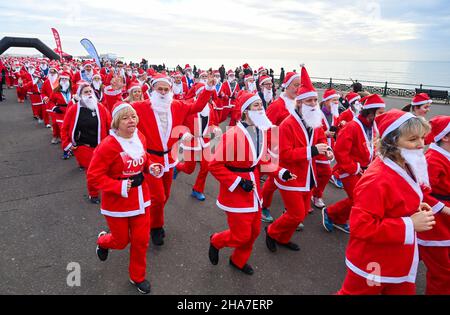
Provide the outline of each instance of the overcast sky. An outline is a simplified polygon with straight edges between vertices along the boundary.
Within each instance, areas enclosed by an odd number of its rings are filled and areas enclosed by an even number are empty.
[[[393,1],[382,0],[356,1],[352,0],[322,1],[304,0],[300,1],[286,0],[232,0],[226,1],[204,0],[129,0],[125,1],[111,0],[54,1],[9,0],[0,2],[0,36],[38,37],[51,47],[55,46],[50,28],[54,27],[59,31],[62,41],[63,50],[74,55],[86,54],[79,41],[85,37],[90,39],[101,53],[111,52],[138,61],[142,57],[158,60],[176,58],[251,59],[304,59],[422,60],[450,61],[450,6],[444,1],[433,0]],[[8,53],[20,51],[11,48]]]

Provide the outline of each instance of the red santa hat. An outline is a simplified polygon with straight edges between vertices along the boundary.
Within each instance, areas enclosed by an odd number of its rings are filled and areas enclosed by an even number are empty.
[[[99,72],[97,71],[99,70],[94,70],[93,76],[92,77],[93,79],[97,77],[99,77],[101,80],[101,76]]]
[[[345,97],[345,98],[349,104],[350,104],[358,100],[361,100],[361,96],[357,93],[353,92],[349,92]]]
[[[230,69],[227,73],[228,77],[230,75],[235,75],[235,72],[234,71]]]
[[[93,62],[90,60],[85,60],[82,65],[83,69],[87,66],[89,66],[93,67]]]
[[[147,74],[151,77],[152,77],[158,73],[152,68],[150,68],[147,70]]]
[[[173,75],[173,77],[182,77],[182,74],[178,71],[176,71]]]
[[[253,75],[249,74],[247,75],[245,75],[244,80],[245,81],[247,81],[251,79],[254,79]]]
[[[258,70],[258,74],[262,73],[261,72],[266,70],[265,67],[261,66]]]
[[[422,93],[415,95],[415,96],[412,100],[411,105],[414,106],[420,106],[426,104],[431,104],[432,102],[432,101],[428,95],[429,94],[423,93]]]
[[[286,75],[282,85],[283,88],[287,88],[292,82],[294,79],[299,78],[300,78],[300,74],[293,72],[288,72]]]
[[[172,86],[172,81],[167,76],[158,73],[154,75],[152,80],[151,82],[152,86],[155,86],[156,83],[161,82],[165,82]]]
[[[186,64],[184,69],[185,71],[188,70],[192,70],[191,66],[188,64]]]
[[[205,88],[205,84],[203,83],[196,83],[194,86],[195,96],[197,97]]]
[[[139,83],[137,82],[133,82],[130,84],[130,88],[128,89],[128,93],[131,94],[133,90],[137,89],[141,89],[142,92],[142,89]]]
[[[91,85],[86,81],[82,80],[81,80],[77,82],[77,90],[76,94],[79,96],[81,96],[81,91],[84,87],[89,86]]]
[[[340,95],[333,89],[328,89],[326,90],[325,90],[322,101],[325,102],[331,99],[336,98],[340,98]]]
[[[220,75],[220,71],[218,70],[214,70],[213,73],[215,75]]]
[[[363,104],[363,109],[381,108],[385,108],[385,103],[383,99],[377,94],[371,94],[361,99],[361,103]]]
[[[394,131],[400,127],[404,123],[410,119],[417,117],[412,114],[397,109],[393,109],[389,111],[376,117],[375,120],[378,129],[382,139],[386,137],[390,133]]]
[[[62,79],[62,78],[69,79],[70,81],[71,77],[70,73],[66,71],[63,71],[59,73],[59,78]]]
[[[268,76],[262,76],[261,78],[260,76],[259,83],[260,86],[267,82],[272,82],[272,78]]]
[[[430,120],[431,130],[431,131],[427,136],[426,143],[439,142],[444,137],[448,134],[450,133],[450,116],[445,116],[441,115],[435,117]]]
[[[122,109],[127,108],[134,108],[128,103],[123,102],[119,102],[114,105],[112,113],[112,117],[114,120],[114,118]]]
[[[252,103],[256,101],[261,100],[259,96],[258,95],[247,91],[242,91],[244,92],[240,93],[237,103],[237,104],[240,108],[241,113],[243,113]]]
[[[297,91],[297,95],[296,100],[302,100],[311,97],[318,97],[318,94],[315,89],[312,83],[308,73],[305,67],[303,66],[301,70],[301,85],[300,87]],[[287,87],[290,83],[286,85]]]
[[[138,71],[138,76],[141,76],[146,74],[146,73],[143,69],[139,68]]]
[[[246,63],[243,65],[243,69],[248,69],[250,67],[248,63]]]
[[[198,70],[199,76],[206,75],[208,75],[208,72],[205,70]]]

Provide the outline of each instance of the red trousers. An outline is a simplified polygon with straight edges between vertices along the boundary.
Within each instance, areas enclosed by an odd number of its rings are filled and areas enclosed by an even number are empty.
[[[427,273],[426,278],[427,279],[426,292],[427,295],[450,295],[450,247],[433,247],[419,246],[419,251],[421,260],[425,263],[427,269]]]
[[[261,206],[264,208],[270,208],[273,198],[274,192],[279,188],[275,185],[273,176],[269,175],[264,183],[262,190],[263,205]]]
[[[50,115],[48,107],[48,105],[46,104],[41,105],[43,106],[43,117],[44,123],[45,125],[49,124],[50,120]]]
[[[349,269],[341,289],[336,293],[339,295],[416,295],[416,287],[414,283],[405,282],[397,284],[383,283],[376,285],[371,286],[368,280],[356,274]]]
[[[22,101],[26,99],[27,91],[25,88],[21,87],[18,87],[16,88],[18,100]]]
[[[284,213],[268,227],[268,235],[281,244],[286,244],[290,241],[298,226],[305,219],[307,212],[310,208],[310,204],[311,192],[303,192],[280,190],[281,195],[287,212]]]
[[[203,194],[206,183],[206,180],[208,173],[209,162],[207,160],[203,159],[200,162],[200,170],[197,176],[197,178],[193,187],[193,191],[194,190]],[[189,175],[193,173],[196,167],[196,161],[188,161],[180,163],[177,166],[177,170],[181,172],[183,172]]]
[[[34,117],[38,117],[39,119],[43,119],[43,113],[45,110],[43,109],[43,105],[32,105],[32,109],[33,115]]]
[[[313,196],[318,198],[322,198],[323,194],[324,191],[332,175],[332,170],[330,166],[330,164],[326,164],[316,163],[316,168],[317,174],[316,178],[317,182],[317,187],[313,187],[312,194]]]
[[[73,150],[73,152],[79,165],[79,166],[84,168],[86,173],[92,159],[93,153],[95,149],[88,146],[80,145],[82,146],[78,146],[76,150]],[[87,189],[88,187],[89,196],[92,197],[98,197],[99,193],[100,192],[91,185],[90,186],[88,181]]]
[[[173,167],[169,172],[165,172],[161,178],[157,178],[151,175],[145,175],[146,181],[150,190],[151,200],[152,203],[150,207],[150,223],[151,229],[160,228],[164,227],[164,208],[170,196],[171,186],[173,179]]]
[[[121,250],[127,247],[127,246],[131,242],[130,251],[129,275],[131,280],[137,283],[142,282],[145,278],[146,270],[147,250],[149,243],[149,232],[150,212],[148,207],[145,214],[132,217],[120,218],[105,216],[110,232],[110,233],[99,238],[97,243],[101,248],[110,249]]]
[[[257,212],[249,213],[238,213],[226,212],[229,229],[219,233],[214,234],[211,239],[211,244],[218,249],[221,249],[225,247],[230,247],[234,249],[231,259],[235,265],[241,268],[246,264],[250,257],[254,243],[258,236],[259,236],[261,223],[261,210]]]
[[[344,178],[341,180],[348,197],[348,198],[342,200],[328,207],[327,208],[328,214],[331,220],[336,224],[346,224],[349,219],[351,209],[353,205],[353,192],[355,187],[357,183],[361,177],[360,175],[354,175],[356,176],[351,176]]]
[[[53,112],[51,113],[52,123],[52,129],[53,137],[58,138],[62,137],[61,136],[60,133],[61,133],[61,129],[64,118],[64,115],[62,114],[58,114]]]

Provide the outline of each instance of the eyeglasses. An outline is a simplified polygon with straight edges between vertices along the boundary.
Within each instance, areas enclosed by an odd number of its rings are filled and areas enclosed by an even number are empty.
[[[164,92],[168,93],[170,90],[170,88],[166,88],[160,87],[156,89],[158,92]]]

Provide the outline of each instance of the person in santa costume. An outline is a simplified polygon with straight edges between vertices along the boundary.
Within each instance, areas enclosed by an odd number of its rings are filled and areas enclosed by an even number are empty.
[[[416,95],[415,95],[410,104],[409,104],[402,108],[402,110],[406,112],[410,112],[419,117],[423,117],[425,119],[427,114],[430,112],[431,108],[432,101],[428,95],[428,94],[424,93],[420,93]]]
[[[52,122],[52,129],[53,137],[51,141],[52,144],[57,144],[61,142],[61,126],[62,126],[67,108],[72,102],[72,83],[70,74],[66,72],[62,72],[59,76],[58,80],[59,84],[53,92],[49,100],[48,106],[51,110]],[[68,159],[70,155],[69,151],[63,151],[63,159]]]
[[[122,76],[120,75],[114,75],[110,81],[111,85],[106,86],[104,90],[104,104],[110,112],[112,112],[113,106],[119,102],[123,101],[123,93],[125,86],[124,80]]]
[[[41,92],[42,82],[40,78],[40,73],[34,71],[32,75],[32,79],[25,84],[24,83],[24,87],[27,91],[28,96],[29,95],[32,108],[33,117],[38,120],[39,125],[44,123],[43,116],[44,108],[44,104]]]
[[[213,265],[217,265],[219,260],[219,251],[227,246],[235,249],[229,260],[230,265],[248,275],[252,275],[255,270],[247,263],[250,257],[254,243],[260,232],[260,228],[262,197],[260,186],[260,173],[269,173],[279,177],[283,183],[296,178],[289,170],[281,168],[270,162],[270,157],[267,151],[266,130],[273,126],[265,114],[262,102],[258,95],[245,91],[239,95],[238,104],[242,114],[242,119],[233,127],[227,130],[220,141],[210,164],[210,171],[220,184],[220,189],[216,204],[220,209],[224,210],[227,216],[229,229],[219,233],[212,234],[210,240],[209,259]]]
[[[164,208],[170,196],[171,185],[173,180],[173,169],[178,162],[176,159],[176,152],[172,148],[186,130],[184,123],[187,117],[203,110],[212,96],[215,82],[212,74],[209,75],[207,84],[199,96],[195,103],[188,103],[173,99],[172,82],[169,78],[161,74],[154,76],[152,81],[153,91],[150,99],[146,101],[134,103],[133,106],[137,112],[140,119],[138,127],[140,131],[144,134],[147,140],[145,148],[153,160],[164,165],[163,174],[162,178],[157,178],[150,176],[146,178],[151,190],[152,197],[151,216],[151,230],[152,242],[157,246],[163,245],[165,236],[164,223]]]
[[[427,268],[427,273],[426,277],[427,281],[426,290],[426,295],[450,295],[450,116],[437,116],[430,120],[431,128],[431,132],[428,134],[426,142],[431,143],[426,154],[426,158],[428,165],[428,170],[429,182],[431,189],[426,191],[425,201],[432,207],[436,220],[436,224],[433,230],[424,232],[418,233],[418,240],[420,257]]]
[[[100,71],[100,75],[102,76],[102,81],[105,83],[111,71],[113,71],[112,65],[111,61],[107,60],[104,64],[104,68],[103,66]]]
[[[257,93],[258,91],[256,84],[255,79],[254,79],[252,74],[247,74],[246,76],[245,74],[244,80],[245,86],[245,90],[251,93]]]
[[[322,114],[318,101],[318,95],[311,82],[306,68],[303,66],[301,70],[301,86],[297,92],[295,111],[283,121],[279,128],[279,165],[298,175],[296,179],[287,183],[282,182],[278,178],[274,178],[275,184],[280,191],[286,210],[281,216],[266,228],[266,245],[271,252],[275,252],[278,244],[293,251],[299,251],[300,247],[295,243],[291,239],[297,228],[304,220],[310,208],[311,196],[311,190],[317,185],[316,160],[321,154],[329,160],[334,158],[333,152],[326,142],[326,137],[322,128]]]
[[[199,75],[197,84],[198,83],[202,84],[206,84],[206,83],[208,76],[208,72],[205,70],[198,70]],[[196,95],[196,84],[194,84],[189,90],[187,94],[185,95],[184,99],[188,100],[192,100]]]
[[[353,92],[349,92],[345,97],[346,102],[349,104],[349,108],[348,108],[340,114],[336,121],[338,129],[339,130],[343,128],[345,124],[349,123],[350,121],[354,120],[354,118],[358,116],[362,108],[362,106],[360,102],[361,98],[361,96],[357,93]]]
[[[138,82],[133,82],[135,83],[132,83],[128,91],[129,96],[124,100],[124,101],[128,103],[133,104],[136,102],[140,102],[144,101],[144,96],[142,90],[142,88]]]
[[[95,149],[106,136],[107,138],[111,123],[111,116],[108,110],[98,101],[92,88],[86,81],[80,87],[77,94],[79,98],[78,102],[68,108],[62,125],[61,134],[62,146],[66,152],[70,150],[73,152],[80,168],[81,169],[87,170],[90,164]],[[99,194],[98,190],[88,185],[89,199],[92,203],[99,204]]]
[[[282,84],[285,90],[267,109],[267,115],[274,126],[280,126],[283,121],[295,111],[295,106],[297,94],[300,87],[300,74],[293,72],[288,72]],[[274,220],[271,214],[270,209],[274,193],[277,189],[273,178],[268,177],[263,186],[262,195],[263,193],[263,198],[262,221],[268,223],[272,223]],[[272,81],[270,77],[266,76],[260,78],[261,90],[259,94],[263,102],[269,101],[273,98],[272,89]],[[278,149],[275,144],[272,146],[271,138],[272,134],[270,131],[269,144],[270,142],[269,148],[270,152],[274,158],[279,158]]]
[[[93,63],[89,60],[87,60],[83,62],[83,64],[81,70],[74,74],[73,78],[72,79],[72,84],[75,85],[80,81],[85,81],[89,83],[92,83],[94,72],[93,67]]]
[[[354,204],[351,211],[350,220],[351,231],[346,253],[347,274],[338,295],[415,295],[415,284],[419,260],[417,233],[432,230],[436,222],[431,207],[423,201],[424,196],[421,186],[427,184],[428,177],[424,150],[424,138],[429,129],[427,122],[401,110],[393,109],[375,118],[380,134],[379,155],[364,174],[354,190]]]
[[[182,75],[179,71],[174,74],[174,81],[172,90],[173,90],[174,95],[174,99],[179,100],[184,100],[186,95],[187,95],[189,90],[187,84],[184,82],[182,82]]]
[[[188,64],[185,65],[184,74],[185,74],[182,78],[182,82],[187,85],[189,91],[191,89],[194,84],[194,76],[193,71],[190,65]]]
[[[201,112],[193,114],[186,118],[185,125],[189,130],[183,137],[183,142],[181,146],[184,156],[184,161],[179,163],[174,169],[174,178],[175,180],[180,172],[190,175],[195,171],[197,162],[200,162],[200,169],[192,190],[191,196],[202,202],[207,198],[203,193],[205,188],[208,171],[208,167],[211,155],[210,146],[211,144],[210,139],[213,132],[217,137],[222,133],[218,127],[217,118],[215,114],[214,107],[211,99]],[[205,88],[205,83],[198,83],[194,86],[196,90],[196,100],[198,96]]]
[[[273,103],[275,99],[273,91],[273,82],[271,77],[267,76],[263,76],[258,79],[259,85],[259,91],[258,93],[260,97],[263,102],[263,105],[266,110],[268,110],[270,105]],[[273,116],[273,110],[271,110],[272,114]]]
[[[331,232],[335,228],[349,234],[350,229],[347,221],[348,221],[353,203],[354,193],[354,188],[364,172],[375,157],[374,143],[377,136],[376,126],[374,124],[375,117],[383,113],[385,109],[385,104],[383,99],[378,94],[373,94],[361,99],[363,105],[361,113],[352,121],[346,124],[344,128],[340,131],[334,148],[336,160],[336,164],[333,169],[333,175],[342,181],[343,185],[348,197],[328,207],[322,209],[323,225],[326,231]]]
[[[49,67],[49,72],[47,78],[44,82],[41,91],[44,104],[43,107],[43,118],[46,128],[51,128],[50,119],[52,110],[51,106],[49,102],[53,92],[59,85],[59,76],[58,72],[59,68],[56,63],[52,63]]]
[[[150,96],[151,90],[151,86],[149,82],[147,73],[142,69],[138,69],[138,72],[136,76],[136,80],[141,87],[143,96],[146,101]]]
[[[97,71],[94,71],[92,78],[91,89],[92,87],[95,96],[98,102],[103,102],[104,100],[104,87],[101,74]]]
[[[25,100],[27,95],[27,89],[26,87],[28,83],[32,81],[32,75],[35,71],[35,66],[27,62],[27,67],[24,66],[19,72],[14,73],[14,74],[17,78],[17,92],[18,102],[23,104]]]
[[[95,149],[87,174],[88,185],[102,192],[101,205],[101,213],[105,216],[110,232],[101,232],[98,237],[97,244],[97,255],[101,261],[106,261],[110,249],[120,250],[124,249],[131,243],[130,252],[129,275],[130,282],[135,285],[139,292],[145,294],[151,293],[150,283],[145,279],[146,271],[146,259],[149,240],[150,211],[149,207],[151,204],[149,188],[144,178],[144,173],[157,177],[162,175],[162,165],[152,162],[144,147],[146,140],[144,135],[136,128],[139,120],[137,114],[129,103],[119,103],[113,108],[112,117],[112,123],[110,133]]]
[[[227,74],[227,81],[223,82],[221,89],[218,95],[218,102],[222,105],[220,105],[222,109],[221,122],[225,121],[230,115],[232,111],[236,104],[236,97],[240,90],[238,83],[237,85],[236,77],[234,71],[229,70]],[[232,126],[237,122],[233,120],[230,120],[230,126]]]
[[[324,130],[327,140],[328,145],[334,150],[337,128],[337,120],[339,116],[339,104],[340,95],[333,89],[328,89],[324,92],[321,104],[321,108],[323,116],[322,123],[322,127]],[[326,186],[332,177],[331,162],[324,157],[319,156],[316,160],[317,182],[317,186],[312,191],[312,203],[316,208],[321,209],[326,206],[322,198]]]

